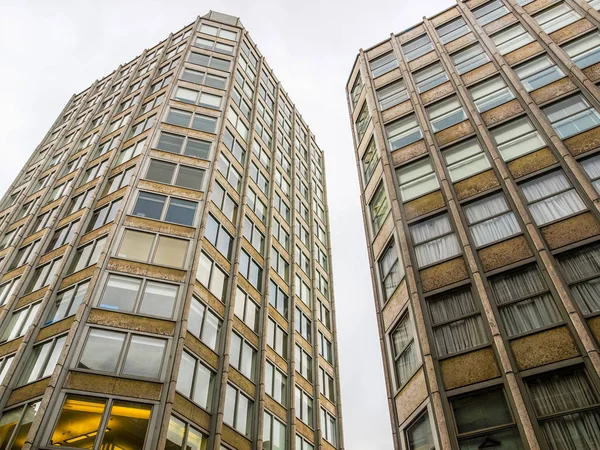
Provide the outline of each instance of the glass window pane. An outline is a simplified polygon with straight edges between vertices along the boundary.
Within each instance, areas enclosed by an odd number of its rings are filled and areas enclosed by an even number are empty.
[[[102,441],[102,448],[109,448],[133,450],[143,450],[146,436],[152,408],[150,405],[138,403],[119,401],[115,401],[112,407],[108,421],[108,425]]]
[[[188,244],[187,240],[178,239],[165,236],[159,236],[159,239],[155,256],[153,262],[156,264],[183,268],[186,256]]]
[[[155,236],[154,234],[147,233],[126,229],[117,256],[120,257],[134,260],[147,261],[149,257],[150,252]]]
[[[109,372],[115,372],[123,344],[126,334],[98,329],[94,329],[89,332],[83,353],[77,367],[79,368]]]
[[[160,375],[166,342],[164,339],[153,338],[144,336],[132,336],[122,373],[128,375],[154,378],[158,378]]]
[[[142,297],[142,301],[140,309],[140,313],[167,318],[171,318],[173,314],[178,288],[175,286],[157,282],[149,281],[147,284]]]
[[[62,446],[71,448],[90,449],[94,447],[98,431],[104,410],[106,401],[98,398],[69,395],[66,398],[50,441],[50,445]]]
[[[141,281],[133,278],[114,275],[110,275],[103,295],[100,301],[99,306],[102,308],[126,311],[133,311],[135,300],[140,287]]]

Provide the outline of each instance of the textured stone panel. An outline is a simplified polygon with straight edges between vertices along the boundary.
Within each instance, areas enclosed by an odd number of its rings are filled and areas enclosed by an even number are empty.
[[[442,208],[445,204],[441,191],[437,190],[404,204],[404,209],[407,221],[436,210]]]
[[[453,87],[450,81],[448,81],[440,85],[421,94],[420,94],[423,105],[428,103],[436,100],[454,91]]]
[[[528,44],[505,55],[504,55],[506,62],[510,65],[514,65],[530,57],[544,51],[540,43],[536,41],[534,41]]]
[[[511,13],[505,15],[498,19],[490,23],[485,25],[483,28],[487,35],[489,35],[516,22],[517,20],[515,16]]]
[[[481,116],[485,124],[489,127],[504,120],[508,119],[515,116],[523,111],[522,107],[517,99],[514,99],[502,105],[496,107],[483,113]]]
[[[422,23],[417,25],[403,33],[398,36],[401,43],[403,44],[415,38],[420,36],[425,33],[425,28],[423,24]]]
[[[492,169],[486,171],[462,180],[454,184],[454,187],[459,200],[462,200],[486,191],[499,185],[499,183]]]
[[[596,82],[600,79],[600,63],[597,63],[584,69],[583,70],[584,73],[591,81]]]
[[[431,51],[425,54],[414,60],[409,63],[409,70],[414,71],[429,64],[430,63],[438,59],[437,53],[435,51]]]
[[[88,318],[89,323],[130,330],[134,331],[138,331],[167,336],[172,336],[176,325],[173,322],[164,320],[147,317],[121,313],[117,312],[93,308]]]
[[[443,146],[459,139],[472,133],[473,131],[470,121],[466,120],[451,127],[438,132],[435,135],[437,141],[439,146]]]
[[[446,44],[445,43],[445,48],[448,53],[451,53],[455,51],[472,43],[478,41],[474,33],[471,32],[463,36]]]
[[[423,370],[421,367],[406,385],[402,389],[395,398],[396,407],[398,415],[398,423],[404,422],[410,415],[428,396],[428,391]]]
[[[118,377],[73,371],[70,371],[65,382],[65,388],[116,395],[142,399],[155,400],[159,400],[162,387],[162,383],[158,383]]]
[[[431,17],[431,22],[434,27],[436,27],[441,24],[451,20],[452,19],[459,16],[460,14],[458,8],[454,7],[443,12],[432,18]]]
[[[420,271],[420,274],[422,286],[424,292],[430,291],[467,279],[469,276],[464,260],[462,256],[428,268]]]
[[[500,371],[493,351],[491,347],[487,347],[476,351],[445,359],[440,362],[440,367],[445,388],[449,390],[492,379],[500,376]]]
[[[382,118],[385,124],[386,123],[395,119],[407,113],[413,109],[410,100],[407,100],[382,112]]]
[[[225,424],[224,423],[222,430],[222,436],[223,442],[236,449],[237,450],[251,450],[252,446],[251,441],[244,436],[239,433]]]
[[[209,413],[197,406],[192,402],[178,393],[175,393],[175,396],[173,406],[174,411],[191,420],[205,429],[210,429],[210,420],[211,416]]]
[[[556,0],[535,0],[535,1],[524,6],[525,11],[531,14],[532,13],[536,12],[545,7],[551,4],[556,3]]]
[[[595,316],[597,317],[590,318],[588,321],[588,325],[593,334],[597,341],[598,342],[600,342],[600,316]]]
[[[51,377],[47,377],[36,382],[28,384],[14,390],[13,391],[8,399],[7,406],[9,406],[29,400],[42,395],[49,383]]]
[[[495,244],[478,251],[479,256],[485,272],[506,266],[533,256],[533,254],[524,236],[520,236]]]
[[[584,213],[550,225],[546,227],[541,228],[541,232],[546,241],[551,249],[555,249],[600,234],[600,225],[594,216],[589,212]]]
[[[530,335],[517,339],[511,342],[511,346],[519,369],[524,370],[533,368],[560,361],[575,357],[579,355],[578,350],[574,341],[568,330],[564,325],[560,327]]]
[[[397,288],[392,296],[388,301],[383,309],[382,314],[383,324],[386,331],[391,327],[409,300],[409,296],[406,283],[406,279],[404,279]]]
[[[67,318],[42,328],[38,334],[36,341],[37,342],[44,340],[52,336],[68,331],[75,319],[75,316],[71,316]]]
[[[600,127],[597,127],[565,140],[564,142],[569,151],[574,157],[600,147]]]
[[[366,52],[366,56],[368,60],[370,60],[376,58],[376,57],[388,52],[392,50],[392,45],[390,40],[388,40]]]
[[[577,89],[573,82],[567,77],[563,78],[543,87],[542,87],[531,92],[530,94],[535,103],[539,105],[548,101],[554,98],[561,96]]]
[[[555,42],[559,44],[567,40],[584,33],[584,32],[594,28],[594,25],[586,19],[583,18],[550,34],[550,36]]]
[[[420,140],[407,146],[400,149],[396,150],[391,153],[392,159],[393,164],[396,166],[415,158],[428,152],[424,141]]]
[[[509,170],[515,179],[517,179],[557,163],[557,160],[549,148],[543,148],[509,162],[507,165]]]

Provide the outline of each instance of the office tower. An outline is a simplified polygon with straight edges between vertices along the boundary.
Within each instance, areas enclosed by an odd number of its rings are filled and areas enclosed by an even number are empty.
[[[343,448],[323,154],[308,127],[237,18],[211,11],[72,98],[5,196],[0,209],[1,239],[0,447],[5,449],[72,448],[143,450],[158,449],[290,449],[303,450]]]
[[[600,448],[600,289],[600,197],[600,91],[595,83],[600,81],[600,2],[577,0],[462,0],[444,11],[364,51],[360,50],[347,84],[347,98],[353,132],[391,418],[396,449],[527,449],[562,450]]]

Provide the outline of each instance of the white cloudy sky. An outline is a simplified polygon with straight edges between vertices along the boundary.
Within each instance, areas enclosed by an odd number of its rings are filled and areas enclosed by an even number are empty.
[[[211,9],[239,16],[314,133],[326,155],[327,177],[331,224],[346,448],[350,450],[389,450],[393,448],[363,228],[359,202],[359,190],[344,88],[358,49],[368,47],[452,5],[453,0],[302,0],[226,0],[214,1],[180,0],[19,0],[0,4],[0,155],[0,194],[4,192],[70,97],[149,47]]]

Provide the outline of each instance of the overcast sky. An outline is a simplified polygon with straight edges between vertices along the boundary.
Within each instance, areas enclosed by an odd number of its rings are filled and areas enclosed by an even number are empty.
[[[373,299],[359,199],[359,189],[344,87],[359,48],[367,48],[419,22],[423,16],[430,16],[452,5],[453,0],[298,0],[229,0],[209,1],[187,0],[21,0],[1,2],[0,9],[0,158],[0,194],[3,194],[71,96],[168,36],[212,9],[239,17],[315,135],[326,157],[327,180],[332,239],[343,411],[346,450],[389,450],[393,448]]]

